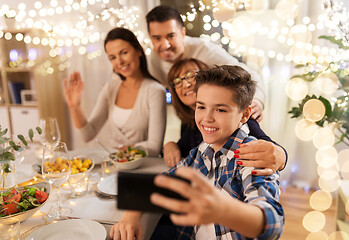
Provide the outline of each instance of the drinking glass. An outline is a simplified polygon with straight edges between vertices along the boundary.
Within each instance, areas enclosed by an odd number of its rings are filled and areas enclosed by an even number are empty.
[[[44,118],[40,119],[40,123],[39,124],[42,130],[42,134],[40,136],[40,140],[44,147],[45,146],[53,146],[53,147],[57,146],[61,139],[61,137],[58,124],[57,121],[57,119],[53,117],[46,117],[48,118]]]
[[[0,240],[20,240],[20,222],[15,219],[11,219],[11,221],[6,221],[0,222]]]
[[[71,172],[71,163],[68,152],[66,144],[62,142],[58,142],[57,146],[48,145],[44,145],[43,149],[42,166],[42,175],[50,184],[58,189],[58,204],[55,208],[51,209],[47,216],[52,219],[58,219],[62,216],[69,214],[71,211],[71,209],[63,206],[61,201],[60,188],[63,183],[67,182]]]

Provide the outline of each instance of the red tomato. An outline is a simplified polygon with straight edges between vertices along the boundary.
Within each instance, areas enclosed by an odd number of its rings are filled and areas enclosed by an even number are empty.
[[[7,199],[6,199],[5,203],[9,203],[16,202],[16,203],[20,202],[21,198],[21,194],[19,193],[17,194],[16,194],[13,196]]]
[[[46,192],[40,191],[35,191],[35,198],[39,201],[37,202],[42,203],[46,201],[48,197],[48,194]]]
[[[11,195],[15,195],[17,192],[17,190],[16,189],[12,189],[10,192]]]
[[[5,213],[6,214],[8,215],[16,213],[20,210],[17,209],[17,204],[15,203],[11,203],[9,204],[8,204],[4,206],[3,205],[3,209]]]

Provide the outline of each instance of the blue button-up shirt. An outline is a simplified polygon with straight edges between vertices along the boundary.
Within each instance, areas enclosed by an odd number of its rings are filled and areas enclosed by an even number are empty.
[[[278,239],[281,235],[284,223],[284,214],[283,209],[279,201],[279,174],[275,173],[269,176],[255,176],[250,173],[255,168],[239,166],[235,162],[234,151],[239,148],[238,144],[245,143],[256,139],[248,135],[241,129],[237,129],[221,149],[215,153],[212,147],[208,144],[204,142],[190,152],[189,156],[180,162],[174,167],[170,169],[167,173],[173,175],[178,167],[187,166],[195,168],[207,177],[211,176],[214,180],[214,185],[218,188],[225,191],[231,196],[247,203],[256,205],[262,209],[264,216],[264,231],[255,239]],[[250,239],[222,225],[215,224],[215,229],[216,239]],[[178,239],[195,239],[195,232],[193,227],[177,227]]]

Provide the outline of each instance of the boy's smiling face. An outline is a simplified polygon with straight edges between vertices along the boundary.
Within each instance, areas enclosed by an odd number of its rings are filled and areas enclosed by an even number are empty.
[[[232,90],[224,87],[206,84],[202,84],[197,91],[197,97],[195,113],[195,121],[203,137],[203,139],[206,143],[211,144],[215,151],[216,152],[221,149],[235,130],[248,120],[251,112],[251,106],[240,112],[238,105],[234,101]]]

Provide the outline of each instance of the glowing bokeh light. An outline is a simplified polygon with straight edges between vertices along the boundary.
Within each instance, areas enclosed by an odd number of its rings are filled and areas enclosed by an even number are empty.
[[[250,36],[250,29],[252,28],[253,24],[253,23],[252,19],[246,16],[241,16],[237,17],[228,21],[226,26],[225,29],[227,31],[225,35],[231,39],[232,40]]]
[[[325,94],[333,94],[338,88],[340,84],[339,85],[339,81],[337,75],[332,72],[328,72],[326,73],[320,73],[316,79],[315,79],[318,89]]]
[[[298,14],[298,5],[297,5],[295,0],[281,0],[283,1],[279,1],[275,8],[275,12],[278,18],[279,17],[281,19],[286,20],[295,18]]]
[[[321,167],[328,168],[333,166],[337,163],[337,159],[338,155],[337,150],[332,146],[328,146],[318,150],[316,153],[316,161]]]
[[[310,60],[313,55],[311,50],[307,50],[306,48],[306,44],[299,42],[297,43],[299,44],[294,44],[294,40],[289,38],[288,43],[292,45],[292,46],[290,49],[290,54],[293,58],[293,61],[298,64],[304,64],[310,61]]]
[[[326,110],[324,105],[320,100],[316,99],[310,99],[304,104],[303,109],[303,114],[306,119],[310,121],[316,122],[320,120],[324,117],[325,113]]]
[[[31,47],[28,51],[28,59],[33,61],[37,59],[37,53],[36,49],[32,48]]]
[[[305,25],[301,24],[297,24],[291,28],[289,33],[290,37],[291,38],[296,42],[301,42],[306,43],[310,42],[312,38],[312,34],[311,33]],[[310,50],[312,49],[307,49]]]
[[[269,1],[267,0],[250,0],[248,5],[245,6],[245,8],[248,13],[255,14],[261,14],[265,12],[268,9],[269,5]]]
[[[317,231],[319,232],[312,232],[307,235],[306,240],[327,240],[328,236],[325,232],[321,231]]]
[[[287,82],[286,89],[286,93],[289,98],[295,101],[297,101],[301,100],[307,95],[308,91],[308,85],[303,79],[299,78],[292,78],[291,80]]]
[[[332,180],[325,179],[320,177],[318,181],[318,182],[320,189],[321,189],[328,192],[333,192],[337,190],[339,188],[340,182],[341,181],[340,178],[330,179]]]
[[[220,1],[217,8],[213,13],[213,18],[218,21],[221,22],[227,21],[231,19],[235,16],[236,12],[235,6],[234,8],[233,6],[226,4],[228,3],[224,3],[224,1]]]
[[[15,49],[11,49],[9,53],[10,62],[11,61],[17,61],[19,54],[18,56],[18,51]]]
[[[310,211],[312,212],[308,212],[303,218],[303,225],[306,230],[310,232],[317,232],[322,230],[325,225],[326,221],[325,216],[323,213],[316,211]]]
[[[300,140],[304,141],[308,141],[312,140],[313,136],[318,128],[320,128],[313,122],[309,121],[305,119],[301,119],[303,120],[298,121],[295,128],[296,135]]]
[[[335,137],[334,133],[332,129],[327,127],[322,127],[324,128],[318,128],[313,137],[313,142],[314,146],[318,149],[320,149],[327,146],[333,146],[335,142]]]
[[[328,236],[328,240],[348,240],[349,238],[349,234],[345,232],[341,231],[337,231],[332,233]]]
[[[332,202],[332,195],[328,192],[322,190],[318,190],[311,195],[310,200],[310,205],[314,210],[319,211],[324,211],[328,209],[331,206]]]
[[[330,167],[327,167],[325,168],[319,165],[317,167],[317,172],[320,177],[322,176],[328,176],[328,173],[326,172],[333,171],[339,173],[339,167],[338,163],[337,163]],[[325,178],[327,177],[323,177]]]

